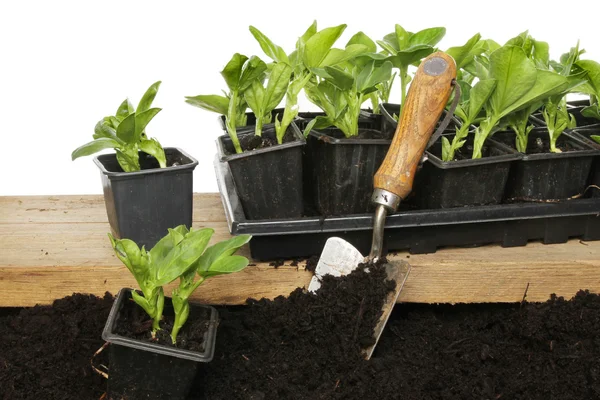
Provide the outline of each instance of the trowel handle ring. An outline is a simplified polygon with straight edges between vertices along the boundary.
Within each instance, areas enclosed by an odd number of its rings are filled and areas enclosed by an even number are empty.
[[[456,77],[456,65],[453,58],[442,52],[436,52],[427,57],[420,65],[412,82],[405,101],[402,105],[399,121],[392,143],[384,160],[374,177],[374,187],[393,193],[403,199],[411,192],[416,170],[425,148],[448,101],[452,91],[452,82]]]

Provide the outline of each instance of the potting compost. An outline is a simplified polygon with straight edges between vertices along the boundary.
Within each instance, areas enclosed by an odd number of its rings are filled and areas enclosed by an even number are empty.
[[[317,297],[298,288],[287,298],[249,300],[247,306],[220,308],[221,322],[219,328],[215,358],[197,378],[197,387],[204,387],[204,394],[194,390],[189,399],[546,399],[600,399],[600,348],[598,340],[600,329],[600,296],[582,290],[570,301],[553,295],[547,303],[446,305],[402,304],[396,307],[372,359],[362,360],[359,349],[371,340],[371,332],[385,294],[390,288],[382,278],[383,271],[374,268],[369,274],[359,269],[347,277],[325,279]],[[106,381],[92,370],[89,359],[102,344],[100,335],[113,300],[108,294],[103,298],[77,294],[56,301],[52,305],[0,312],[0,399],[99,399],[106,389]],[[98,365],[108,363],[101,353],[94,361]]]

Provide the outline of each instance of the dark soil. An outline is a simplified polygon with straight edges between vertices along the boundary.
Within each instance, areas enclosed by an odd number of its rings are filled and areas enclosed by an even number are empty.
[[[120,317],[117,322],[114,332],[119,335],[138,340],[144,340],[161,344],[172,346],[172,341],[170,335],[174,322],[174,318],[172,308],[168,299],[165,299],[165,308],[163,318],[160,323],[161,330],[157,332],[156,337],[152,339],[152,321],[141,307],[128,298],[124,303]],[[210,318],[210,310],[205,308],[195,307],[192,306],[188,320],[181,330],[178,332],[176,347],[188,350],[202,352],[204,351],[204,335],[208,329]]]
[[[237,398],[284,399],[331,398],[335,396],[336,386],[345,377],[353,375],[356,367],[362,363],[361,349],[374,343],[373,329],[380,316],[385,296],[395,286],[393,282],[389,286],[385,281],[385,270],[378,266],[370,266],[371,273],[365,273],[363,266],[351,275],[338,279],[326,276],[317,295],[306,293],[301,289],[297,289],[287,298],[279,297],[274,300],[249,300],[247,308],[237,311],[223,310],[218,339],[227,347],[218,353],[205,373],[206,399],[233,399]]]
[[[377,302],[383,297],[385,286],[375,284],[376,275],[360,272],[347,278],[326,280],[319,296],[294,291],[288,299],[250,301],[247,307],[222,307],[215,357],[197,380],[198,385],[207,384],[205,396],[194,392],[192,399],[402,399],[411,400],[470,399],[563,400],[600,399],[600,296],[582,290],[571,302],[554,296],[545,303],[458,305],[436,305],[400,304],[395,309],[371,361],[364,361],[360,356],[361,342],[366,342],[376,317]],[[99,337],[113,299],[77,295],[55,302],[54,307],[36,307],[0,317],[0,399],[99,399],[106,387],[106,381],[92,373],[88,360],[102,342]],[[370,285],[378,286],[379,296],[365,289]],[[66,339],[56,332],[67,328],[70,334]],[[359,320],[361,301],[364,310]]]
[[[106,381],[93,371],[90,365],[91,356],[103,345],[101,334],[113,301],[112,296],[108,295],[101,299],[94,296],[77,294],[54,302],[53,306],[38,306],[22,310],[18,313],[0,317],[0,399],[5,400],[32,399],[56,400],[75,399],[99,399],[105,390]],[[99,357],[99,363],[106,362]]]
[[[276,138],[274,128],[264,129],[261,136],[256,136],[253,131],[246,133],[239,134],[238,138],[243,151],[248,151],[272,147],[278,145]],[[228,136],[224,141],[226,155],[230,155],[235,154],[233,145]],[[282,140],[283,144],[297,140],[293,133],[293,129],[288,129]]]

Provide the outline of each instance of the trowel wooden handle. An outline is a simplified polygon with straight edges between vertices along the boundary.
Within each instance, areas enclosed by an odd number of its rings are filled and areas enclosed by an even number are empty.
[[[382,189],[395,194],[403,199],[411,192],[414,179],[415,172],[426,146],[447,103],[452,90],[452,80],[456,78],[456,66],[453,58],[443,52],[436,52],[427,57],[420,65],[413,80],[402,108],[397,128],[389,150],[374,178],[374,189]]]

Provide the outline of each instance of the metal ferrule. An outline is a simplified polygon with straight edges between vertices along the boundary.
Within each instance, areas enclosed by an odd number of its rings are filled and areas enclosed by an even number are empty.
[[[385,190],[376,188],[374,191],[371,199],[373,204],[381,205],[389,212],[394,212],[398,209],[401,199],[400,197],[393,193]]]

